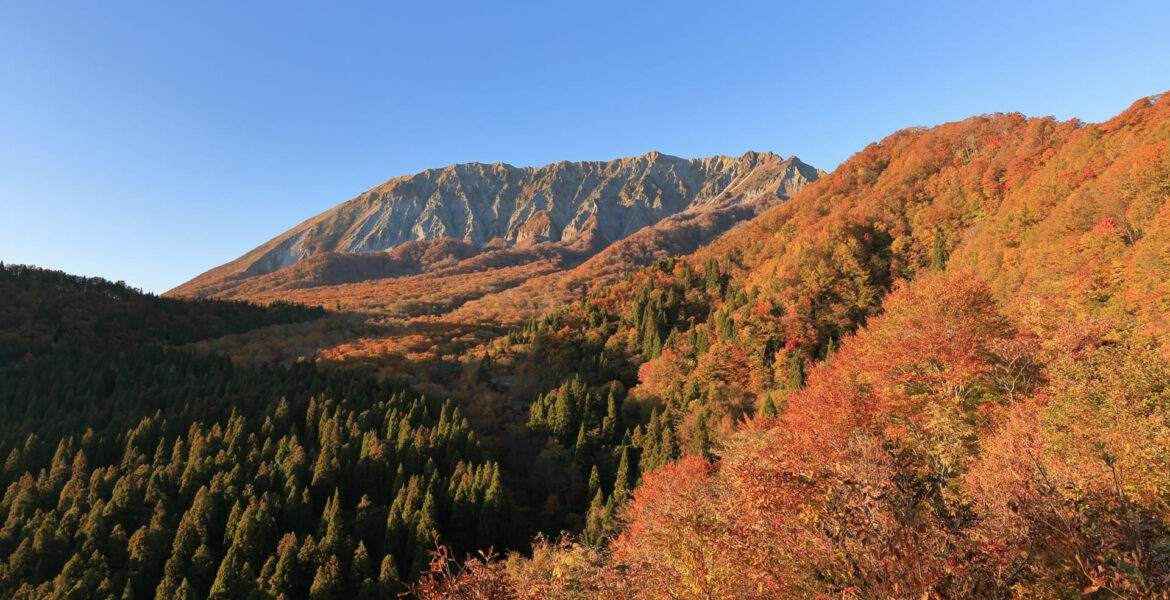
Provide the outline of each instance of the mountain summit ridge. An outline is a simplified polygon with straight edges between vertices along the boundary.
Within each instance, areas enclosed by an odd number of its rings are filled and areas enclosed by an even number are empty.
[[[794,156],[786,159],[773,153],[749,151],[738,157],[722,156],[688,159],[653,151],[637,156],[606,161],[558,162],[538,167],[517,167],[504,163],[462,163],[395,177],[296,226],[233,261],[209,271],[167,293],[174,295],[214,296],[235,281],[269,274],[321,253],[364,253],[390,251],[412,242],[450,238],[470,244],[479,250],[532,246],[546,242],[598,250],[675,215],[718,209],[760,200],[769,205],[786,199],[822,173]]]

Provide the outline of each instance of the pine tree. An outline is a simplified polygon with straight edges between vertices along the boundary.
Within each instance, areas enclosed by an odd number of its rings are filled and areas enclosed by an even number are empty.
[[[298,542],[295,534],[289,532],[281,540],[279,546],[279,554],[274,573],[268,583],[268,590],[273,597],[290,596],[300,587],[299,580],[299,568],[297,562],[297,552]]]
[[[465,474],[457,485],[451,509],[450,528],[451,535],[450,540],[453,548],[470,550],[476,542],[476,530],[478,522],[479,511],[476,503],[475,492],[472,486],[472,478]]]
[[[642,439],[642,450],[639,462],[639,472],[648,472],[653,470],[660,466],[659,462],[660,452],[659,445],[661,441],[662,428],[658,410],[655,407],[652,411],[646,431]]]
[[[70,447],[66,445],[65,440],[61,439],[58,444],[51,461],[49,475],[48,486],[52,489],[60,489],[65,483],[71,472]],[[128,441],[127,446],[132,443]]]
[[[490,353],[485,352],[484,356],[477,366],[474,375],[476,382],[483,383],[489,382],[492,374],[492,359]]]
[[[591,469],[590,478],[589,476],[587,497],[593,498],[600,490],[600,477],[598,468],[595,464]]]
[[[546,395],[540,395],[531,405],[529,411],[529,419],[527,425],[530,429],[537,430],[548,425],[548,414],[549,408]]]
[[[199,600],[199,597],[192,588],[189,582],[186,578],[183,578],[181,582],[173,593],[166,596],[167,600],[173,599],[176,600]],[[161,596],[156,596],[159,600],[163,600]]]
[[[406,557],[407,544],[409,536],[409,527],[403,515],[405,492],[403,488],[392,506],[387,521],[385,532],[383,538],[382,551],[400,558]]]
[[[219,563],[216,559],[212,549],[204,542],[196,550],[187,573],[192,588],[201,592],[209,589],[211,585]]]
[[[931,270],[934,272],[940,272],[944,270],[949,257],[945,242],[940,232],[936,232],[933,242],[931,254]]]
[[[635,477],[631,463],[630,446],[623,446],[621,450],[621,456],[618,469],[615,477],[614,490],[612,497],[617,503],[623,502],[629,497],[634,485]]]
[[[378,596],[379,600],[389,600],[398,598],[398,593],[401,587],[400,579],[397,567],[394,558],[390,554],[383,557],[380,567],[378,579]]]
[[[267,493],[264,498],[258,501],[253,496],[236,525],[231,543],[232,547],[240,552],[244,560],[253,564],[258,564],[263,555],[263,544],[275,533],[275,523],[271,515]]]
[[[211,587],[209,599],[216,600],[230,600],[236,598],[247,598],[256,589],[255,576],[249,564],[245,562],[239,550],[234,546],[228,549],[227,555],[220,565],[215,579]]]
[[[563,386],[556,393],[555,403],[552,408],[550,423],[553,435],[560,440],[567,440],[572,433],[574,422],[574,410],[566,391]]]
[[[803,387],[805,382],[804,365],[804,356],[803,352],[798,350],[791,355],[790,359],[786,384],[788,389],[793,390],[799,389]]]
[[[344,577],[341,564],[336,555],[331,555],[326,563],[318,567],[310,588],[309,600],[341,600],[344,596]]]
[[[710,346],[710,341],[706,327],[701,329],[697,328],[695,329],[696,333],[694,346],[696,356],[701,356],[707,352]]]
[[[704,271],[705,281],[705,289],[709,291],[717,291],[722,292],[723,280],[718,263],[713,257],[707,261]]]
[[[356,508],[353,523],[352,532],[354,537],[363,540],[376,540],[375,535],[380,535],[383,522],[383,513],[382,508],[374,503],[368,494],[363,494]]]
[[[410,564],[410,578],[413,579],[426,569],[429,564],[432,552],[430,548],[434,537],[437,533],[437,508],[435,504],[433,493],[428,488],[421,506],[417,513],[414,530],[412,538],[415,551]]]
[[[599,488],[593,496],[586,515],[586,524],[582,535],[583,539],[587,544],[594,545],[600,545],[604,528],[605,516],[606,510],[602,492]]]
[[[662,345],[662,349],[677,347],[678,341],[679,333],[677,329],[672,328],[666,338]]]
[[[606,415],[602,421],[601,434],[603,441],[609,442],[613,442],[617,434],[621,427],[620,417],[616,392],[616,383],[610,386],[607,398],[607,410]]]
[[[706,456],[708,450],[710,446],[710,436],[709,427],[707,421],[708,412],[704,409],[699,412],[691,432],[690,441],[688,448],[690,454],[697,456]]]
[[[673,425],[668,417],[664,414],[662,418],[661,435],[660,441],[657,445],[658,451],[658,457],[656,461],[658,467],[671,463],[678,458],[678,449],[675,437]]]
[[[579,469],[583,469],[584,465],[588,464],[589,456],[589,448],[584,424],[582,424],[579,429],[574,448],[573,460]]]
[[[774,402],[770,393],[765,398],[764,402],[759,414],[763,417],[772,418],[778,416],[778,412]]]
[[[321,536],[321,548],[323,553],[336,555],[346,553],[346,546],[344,538],[344,524],[341,514],[341,508],[340,491],[335,488],[333,496],[327,502],[320,523],[320,529],[317,534]]]
[[[727,340],[733,340],[736,336],[736,326],[731,314],[728,310],[719,310],[716,316],[717,331],[720,339]]]
[[[664,346],[662,339],[658,331],[654,331],[650,341],[649,345],[646,349],[645,355],[650,359],[658,358],[662,353]]]
[[[482,549],[497,546],[500,542],[500,532],[506,530],[506,503],[498,465],[493,464],[491,479],[484,496],[483,502],[481,507],[477,538],[477,546]]]
[[[375,580],[369,555],[364,543],[359,542],[352,559],[350,573],[350,587],[353,592],[352,596],[358,600],[377,600],[378,592],[378,586]]]
[[[331,437],[326,441],[324,441],[314,466],[311,486],[315,488],[327,488],[336,486],[339,483],[338,478],[340,468],[340,464],[336,457],[336,449]]]

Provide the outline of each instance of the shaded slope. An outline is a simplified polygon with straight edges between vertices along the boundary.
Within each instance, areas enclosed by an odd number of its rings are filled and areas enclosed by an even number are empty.
[[[159,297],[96,277],[83,277],[20,265],[0,266],[0,338],[0,362],[38,356],[57,350],[95,351],[99,349],[124,350],[145,344],[179,344],[246,331],[268,325],[310,320],[321,317],[325,312],[319,307],[308,307],[281,302],[265,307],[238,301],[208,300],[186,301]]]

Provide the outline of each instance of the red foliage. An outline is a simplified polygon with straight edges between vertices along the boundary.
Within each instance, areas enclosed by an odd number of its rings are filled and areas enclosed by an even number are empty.
[[[418,600],[511,600],[519,598],[514,592],[501,563],[497,561],[498,555],[491,551],[481,552],[479,557],[469,557],[461,565],[456,561],[447,547],[438,544],[436,539],[437,549],[426,571],[422,573],[418,582],[410,586],[409,590],[411,595]]]

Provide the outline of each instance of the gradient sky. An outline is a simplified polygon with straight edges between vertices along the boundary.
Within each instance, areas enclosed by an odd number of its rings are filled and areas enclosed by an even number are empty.
[[[1170,89],[1170,2],[975,3],[961,8],[950,2],[903,3],[899,9],[877,2],[658,3],[604,2],[465,3],[133,2],[9,2],[0,5],[0,259],[117,280],[160,293],[211,267],[229,261],[290,227],[394,176],[471,160],[534,166],[562,160],[601,160],[658,151],[688,157],[770,150],[830,170],[866,145],[904,127],[936,124],[1000,110],[1101,122],[1137,99]]]

